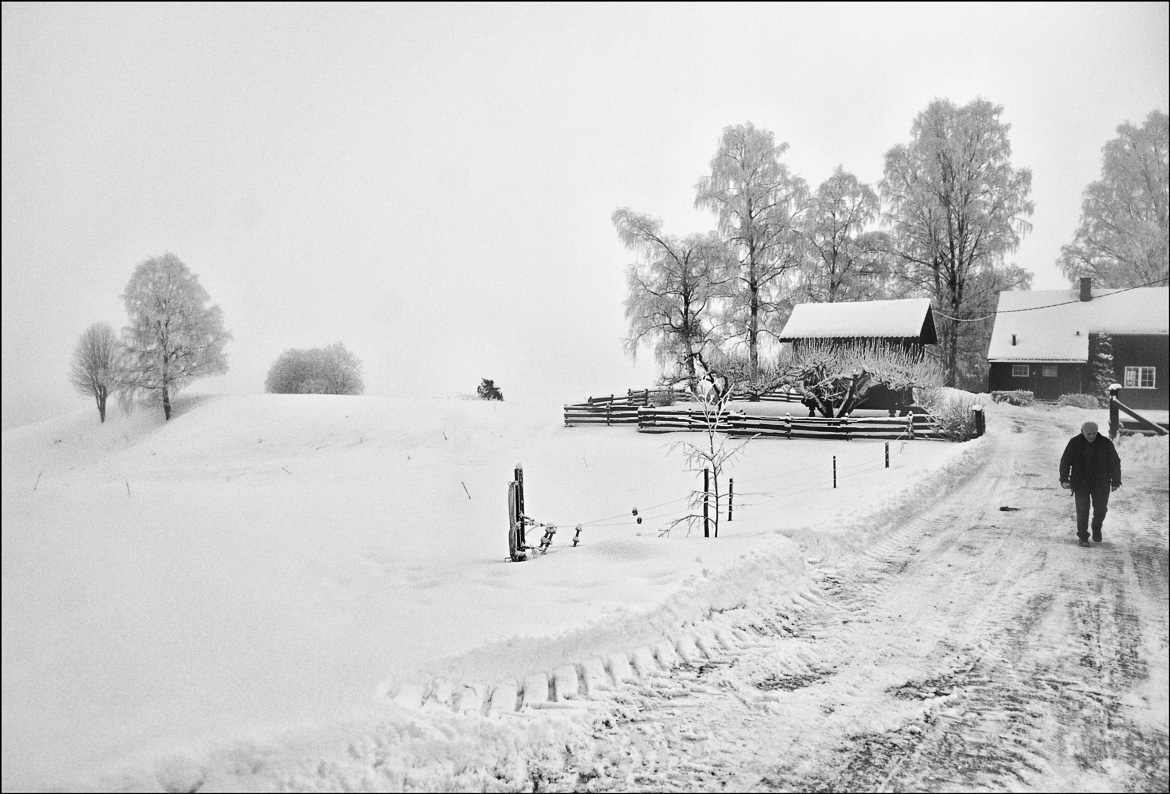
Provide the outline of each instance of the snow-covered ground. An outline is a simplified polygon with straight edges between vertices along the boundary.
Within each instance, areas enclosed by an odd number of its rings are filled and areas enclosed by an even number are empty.
[[[87,411],[3,434],[3,789],[172,788],[245,771],[306,744],[398,742],[405,762],[446,769],[460,761],[437,759],[430,735],[402,717],[398,706],[441,680],[470,685],[476,697],[489,697],[495,686],[676,639],[713,612],[740,605],[761,587],[798,597],[805,587],[802,553],[846,553],[878,523],[916,510],[983,462],[987,438],[963,444],[922,441],[890,443],[890,469],[884,467],[884,442],[754,440],[734,465],[735,515],[715,539],[681,525],[665,533],[698,483],[673,445],[698,434],[645,435],[630,427],[563,427],[560,404],[268,395],[189,399],[169,424],[152,414],[115,415],[103,426]],[[525,466],[527,515],[561,526],[548,553],[526,563],[506,563],[506,490],[516,462]],[[456,722],[439,715],[430,729],[469,758],[556,728],[556,722]],[[1104,412],[1052,408],[1070,426]],[[584,524],[581,546],[570,545],[575,524]],[[832,457],[837,456],[838,485],[832,488]],[[992,405],[990,419],[1014,409]]]

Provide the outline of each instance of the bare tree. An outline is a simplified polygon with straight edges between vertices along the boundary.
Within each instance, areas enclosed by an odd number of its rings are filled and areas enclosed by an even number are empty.
[[[117,338],[111,326],[106,323],[94,323],[83,332],[74,350],[71,369],[71,383],[81,395],[95,398],[101,422],[105,423],[107,399],[119,386],[122,352]]]
[[[959,367],[960,340],[970,332],[965,320],[973,319],[969,288],[972,279],[1003,266],[1005,256],[1018,247],[1021,237],[1032,228],[1024,218],[1032,213],[1030,169],[1011,167],[1010,126],[999,121],[1003,108],[980,98],[961,108],[946,100],[934,100],[913,122],[911,143],[893,147],[886,155],[881,191],[889,210],[884,219],[892,226],[894,273],[908,293],[926,294],[934,301],[947,386],[955,386]]]
[[[1127,122],[1117,128],[1118,137],[1104,146],[1101,179],[1089,185],[1084,193],[1081,220],[1072,244],[1063,247],[1057,264],[1074,283],[1082,276],[1090,276],[1101,286],[1118,288],[1138,286],[1166,280],[1170,272],[1170,116],[1154,109],[1140,128]]]
[[[684,440],[672,445],[672,450],[680,447],[689,470],[704,474],[706,489],[693,490],[689,501],[690,513],[671,522],[662,534],[666,534],[683,522],[690,527],[706,518],[710,523],[710,528],[704,523],[705,537],[712,528],[714,536],[718,537],[721,515],[729,506],[730,494],[723,489],[723,475],[726,465],[741,454],[753,437],[730,443],[722,433],[726,429],[729,416],[728,404],[731,397],[733,382],[726,374],[710,369],[691,390],[694,403],[701,410],[704,436],[702,444]]]
[[[699,374],[696,365],[718,343],[712,318],[713,304],[722,296],[727,280],[728,253],[726,248],[715,232],[705,235],[693,234],[683,238],[663,235],[661,220],[623,208],[613,213],[612,220],[623,243],[642,260],[629,266],[627,279],[629,292],[625,304],[630,333],[625,342],[626,351],[634,356],[642,343],[652,345],[656,359],[662,366],[670,365],[679,380],[685,379],[691,389],[695,386]]]
[[[804,181],[793,175],[779,159],[789,147],[786,143],[776,145],[771,131],[756,128],[749,122],[725,128],[716,153],[711,161],[711,173],[698,181],[695,207],[713,210],[717,214],[719,232],[736,253],[738,260],[731,300],[726,308],[726,321],[730,337],[746,342],[751,378],[758,375],[760,335],[767,333],[771,323],[775,332],[791,310],[784,288],[785,275],[799,266],[802,257],[800,237],[795,228],[794,217],[807,191]]]
[[[129,393],[141,399],[161,402],[166,420],[172,417],[171,399],[181,388],[198,378],[227,371],[227,364],[223,349],[232,336],[223,327],[222,312],[218,306],[206,306],[211,298],[195,276],[175,255],[169,253],[146,260],[137,267],[122,297],[131,323],[122,331],[127,356],[124,382]]]

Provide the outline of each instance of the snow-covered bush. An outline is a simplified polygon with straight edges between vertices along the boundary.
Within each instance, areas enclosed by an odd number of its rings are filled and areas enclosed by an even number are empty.
[[[1021,406],[1028,406],[1034,404],[1034,392],[1023,390],[1012,390],[1010,391],[991,391],[991,397],[995,403],[1005,402],[1012,405]]]
[[[305,350],[290,349],[284,352],[273,364],[266,379],[265,387],[267,392],[277,394],[319,394],[360,395],[364,390],[361,374],[361,362],[339,342],[328,347]]]
[[[802,345],[796,350],[778,360],[765,392],[783,387],[800,394],[805,404],[825,417],[845,417],[863,401],[872,387],[881,384],[894,391],[912,388],[929,388],[943,385],[942,371],[937,362],[922,355],[874,342],[839,344],[823,342],[813,342]]]
[[[674,405],[676,401],[676,396],[673,390],[656,390],[650,392],[649,397],[650,404],[655,407],[668,407]]]
[[[1101,401],[1097,398],[1091,395],[1079,393],[1069,393],[1061,396],[1058,401],[1058,405],[1087,409],[1095,409],[1101,407]]]
[[[928,388],[917,391],[917,399],[937,421],[938,432],[948,440],[960,442],[974,438],[976,434],[975,417],[973,407],[981,402],[973,393],[951,388]]]

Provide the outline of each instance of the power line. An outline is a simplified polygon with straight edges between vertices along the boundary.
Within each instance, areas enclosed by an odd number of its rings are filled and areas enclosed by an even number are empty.
[[[934,315],[956,322],[980,322],[995,316],[998,314],[1031,311],[1078,303],[1083,302],[1079,299],[1072,300],[1041,306],[1007,310],[998,310],[982,317],[969,319],[952,317],[935,310]],[[1167,281],[1167,276],[1144,284],[1138,285],[1095,296],[1093,300],[1099,300],[1138,288],[1143,288]]]

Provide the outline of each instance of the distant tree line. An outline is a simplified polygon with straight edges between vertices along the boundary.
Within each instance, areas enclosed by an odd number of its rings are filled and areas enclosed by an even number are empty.
[[[1011,164],[1010,126],[1001,120],[1003,108],[980,98],[962,107],[942,98],[930,103],[912,122],[910,141],[893,146],[885,155],[884,174],[875,189],[839,166],[814,191],[782,162],[788,144],[776,143],[772,132],[746,124],[725,127],[707,173],[696,184],[695,205],[716,215],[716,231],[679,236],[666,234],[658,218],[623,207],[611,216],[620,240],[637,258],[627,269],[627,353],[647,346],[664,369],[663,382],[695,384],[714,365],[738,372],[743,382],[763,388],[777,367],[775,339],[797,303],[928,297],[933,304],[940,345],[934,354],[945,385],[981,389],[994,311],[1000,291],[1029,288],[1033,274],[1008,260],[1030,228],[1032,171]],[[1071,279],[1091,272],[1103,286],[1133,286],[1167,276],[1167,115],[1154,111],[1141,129],[1122,124],[1119,139],[1106,146],[1102,180],[1087,189],[1081,228],[1060,262]]]

